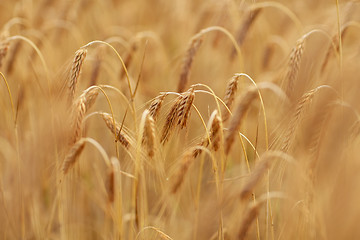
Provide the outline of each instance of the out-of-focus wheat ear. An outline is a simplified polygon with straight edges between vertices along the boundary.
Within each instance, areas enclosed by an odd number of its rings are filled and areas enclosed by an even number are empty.
[[[270,167],[272,162],[271,159],[273,157],[271,154],[267,154],[265,153],[260,159],[259,161],[252,172],[249,178],[242,189],[240,195],[240,199],[244,200],[248,199],[251,195],[253,191],[253,190],[261,180],[265,173]]]
[[[238,81],[240,77],[241,76],[236,75],[232,77],[232,78],[227,85],[225,93],[224,102],[230,111],[232,109],[235,97],[238,87]],[[230,114],[227,110],[228,109],[224,109],[222,113],[222,118],[224,122],[229,118]]]
[[[189,80],[189,76],[191,69],[193,60],[198,50],[201,45],[202,41],[201,35],[195,35],[191,40],[185,56],[183,60],[181,72],[177,90],[180,94],[181,93],[185,90]]]
[[[201,154],[203,150],[199,147],[208,147],[209,143],[209,142],[208,138],[204,138],[196,145],[197,147],[193,150],[192,154],[193,158],[195,158]]]
[[[121,132],[120,133],[121,125],[119,124],[115,121],[115,125],[114,126],[114,121],[111,115],[107,113],[103,113],[101,114],[106,125],[113,134],[116,135],[116,140],[120,142],[121,145],[127,149],[129,149],[130,145],[128,138],[125,133]]]
[[[3,60],[4,60],[8,52],[8,51],[10,44],[9,40],[6,39],[9,37],[9,32],[7,31],[3,31],[0,36],[0,68],[1,68]]]
[[[167,94],[166,93],[162,93],[154,99],[151,103],[149,107],[149,113],[152,118],[156,121],[158,116],[159,115],[162,104]]]
[[[72,63],[69,80],[69,94],[70,102],[72,102],[74,98],[76,90],[78,79],[80,75],[81,69],[84,61],[87,54],[87,49],[83,48],[80,49],[75,52],[75,56]]]
[[[193,151],[187,151],[182,158],[181,164],[178,170],[175,174],[174,180],[175,178],[175,180],[171,188],[171,193],[175,194],[178,191],[182,184],[184,180],[184,178],[190,166],[194,159],[193,155]]]
[[[340,35],[336,34],[332,37],[332,41],[330,45],[325,56],[325,58],[321,68],[321,74],[323,74],[328,64],[328,63],[332,56],[334,56],[334,46],[338,54],[339,52],[340,45],[339,42],[339,36]],[[341,38],[343,39],[347,30],[347,27],[343,27],[341,33]]]
[[[283,143],[280,150],[286,153],[289,149],[291,145],[291,143],[293,139],[300,119],[303,111],[306,104],[311,102],[313,98],[315,93],[321,88],[317,87],[309,91],[302,96],[298,102],[295,110],[294,113],[291,118],[287,129],[283,138]]]
[[[183,94],[183,97],[179,104],[178,109],[178,114],[177,118],[178,120],[178,124],[182,130],[185,126],[186,127],[188,119],[189,119],[191,107],[193,102],[195,98],[195,94],[194,89],[192,86],[188,91]]]
[[[76,162],[82,151],[85,146],[85,142],[87,142],[83,139],[81,139],[75,143],[70,150],[66,156],[64,161],[62,165],[62,171],[64,175],[68,173],[68,172],[73,166]]]
[[[237,239],[241,240],[246,238],[247,233],[251,226],[251,225],[254,221],[258,215],[259,213],[260,208],[263,203],[264,202],[258,202],[256,203],[251,205],[251,206],[245,214],[242,222],[240,226],[240,229],[238,233],[238,237]]]
[[[155,125],[154,120],[150,114],[149,110],[145,110],[144,113],[147,116],[145,117],[144,132],[142,142],[146,147],[148,156],[151,158],[154,156],[155,150]]]
[[[257,89],[255,88],[250,88],[245,92],[241,98],[240,102],[237,107],[231,120],[228,132],[225,138],[225,154],[229,154],[232,145],[235,137],[238,132],[241,125],[243,119],[245,115],[253,100],[256,98],[257,94]]]
[[[216,151],[218,150],[220,146],[221,136],[221,120],[220,116],[216,112],[211,124],[211,128],[210,132],[211,132],[210,136],[212,148],[215,152]]]
[[[160,141],[161,143],[165,144],[165,143],[169,138],[171,134],[175,127],[175,123],[177,122],[178,118],[178,111],[180,102],[182,102],[184,97],[183,95],[179,95],[175,101],[175,102],[167,116],[162,132],[162,135]]]
[[[297,79],[300,66],[305,44],[305,40],[302,36],[302,38],[298,39],[295,46],[294,47],[291,52],[290,57],[288,64],[288,67],[285,78],[286,83],[286,87],[285,91],[288,97],[292,96],[292,95],[294,88],[295,83]]]
[[[107,182],[106,186],[107,186],[108,199],[110,203],[112,203],[114,202],[115,194],[114,195],[115,189],[115,183],[114,168],[112,164],[111,165],[108,174]]]
[[[255,8],[257,9],[253,9],[247,12],[246,16],[245,16],[243,21],[239,28],[238,28],[236,36],[236,40],[239,46],[241,46],[243,43],[246,37],[248,32],[258,16],[261,10],[261,8]],[[236,54],[236,50],[234,47],[231,53],[231,59],[233,59]]]

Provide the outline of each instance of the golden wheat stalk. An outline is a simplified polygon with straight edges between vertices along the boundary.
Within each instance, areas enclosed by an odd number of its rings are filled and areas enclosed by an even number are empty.
[[[74,98],[76,90],[78,79],[80,75],[81,69],[84,61],[87,54],[87,49],[83,48],[77,50],[74,57],[71,68],[70,74],[69,85],[70,93],[70,97],[71,103]]]
[[[191,40],[185,56],[183,60],[182,69],[180,75],[180,77],[177,92],[182,93],[185,89],[187,85],[189,80],[189,76],[194,58],[198,50],[201,45],[202,41],[201,35],[195,35]]]
[[[62,165],[62,170],[63,174],[67,174],[68,172],[76,162],[82,151],[85,146],[85,139],[81,139],[75,143],[72,147],[69,152],[66,156],[64,161]]]
[[[250,88],[245,92],[241,98],[240,102],[236,109],[234,114],[232,117],[229,128],[228,132],[225,139],[225,153],[227,154],[229,153],[235,137],[238,132],[241,125],[243,119],[250,105],[257,95],[257,89],[255,88]]]
[[[105,122],[106,125],[115,136],[116,134],[116,140],[120,142],[120,144],[126,148],[127,149],[129,149],[130,145],[128,138],[125,133],[121,132],[120,133],[121,125],[115,121],[115,125],[114,126],[114,121],[111,115],[107,113],[101,113],[102,117]]]
[[[293,48],[291,52],[290,57],[288,64],[288,70],[287,70],[285,78],[287,82],[286,93],[288,96],[292,96],[292,94],[294,90],[294,86],[296,81],[298,77],[298,73],[299,71],[305,43],[305,39],[303,37],[299,39],[298,39],[295,46]]]
[[[241,76],[236,75],[232,77],[232,78],[227,85],[225,93],[224,102],[230,111],[232,109],[235,97],[238,87],[238,81],[240,77]],[[224,122],[229,118],[230,114],[227,109],[224,109],[222,113],[222,117]]]

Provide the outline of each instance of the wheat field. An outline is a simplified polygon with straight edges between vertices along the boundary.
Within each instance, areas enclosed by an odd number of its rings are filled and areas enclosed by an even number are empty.
[[[247,0],[142,0],[2,0],[0,7],[0,239],[172,239],[225,239],[285,240],[290,239],[360,239],[360,138],[359,70],[360,64],[360,1],[334,0],[281,0],[269,1]]]

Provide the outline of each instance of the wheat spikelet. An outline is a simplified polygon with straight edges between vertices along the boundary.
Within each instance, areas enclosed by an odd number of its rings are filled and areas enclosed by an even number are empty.
[[[182,158],[181,165],[177,172],[176,173],[174,179],[175,177],[175,180],[171,188],[171,191],[173,194],[176,193],[181,186],[184,180],[184,177],[188,170],[190,166],[194,159],[192,151],[187,151]]]
[[[256,88],[250,88],[242,97],[240,102],[231,120],[229,130],[227,135],[225,139],[225,153],[227,154],[229,153],[234,140],[236,134],[237,134],[243,119],[252,101],[256,98],[257,94],[257,92]]]
[[[163,93],[156,97],[151,103],[149,107],[149,113],[152,118],[156,121],[158,116],[159,115],[162,104],[167,94],[165,93]]]
[[[281,150],[282,151],[286,153],[288,151],[295,134],[294,134],[297,128],[298,124],[298,122],[302,114],[304,108],[307,103],[311,102],[314,96],[314,94],[320,89],[319,87],[311,90],[304,94],[300,99],[295,110],[293,115],[292,116],[287,129],[284,136],[284,140],[282,145]]]
[[[224,98],[224,102],[228,108],[230,110],[231,110],[233,105],[238,86],[238,81],[240,77],[241,76],[235,75],[237,76],[233,76],[231,80],[229,82],[226,88],[225,96]],[[230,114],[227,110],[228,109],[224,109],[224,110],[222,113],[222,117],[224,122],[229,118]]]
[[[286,73],[286,77],[285,78],[287,82],[286,93],[288,96],[292,96],[293,91],[295,83],[297,79],[303,53],[305,43],[304,38],[300,38],[296,43],[295,47],[292,49],[288,65],[288,69]]]
[[[67,174],[67,173],[70,169],[75,163],[82,151],[85,145],[85,140],[83,139],[81,139],[74,144],[65,158],[65,159],[62,166],[62,170],[63,174]]]
[[[238,233],[238,238],[236,238],[240,240],[245,239],[245,238],[249,229],[251,226],[251,225],[258,215],[259,213],[260,208],[262,204],[262,202],[258,202],[258,203],[253,204],[250,208],[246,213],[240,227],[240,229]]]
[[[247,15],[246,15],[244,20],[238,30],[236,36],[236,40],[239,46],[241,46],[243,43],[246,37],[249,30],[255,21],[261,10],[261,8],[257,8],[247,12]],[[231,59],[233,59],[236,54],[236,51],[234,47],[231,54]]]
[[[184,93],[182,98],[179,104],[178,109],[178,117],[177,115],[178,123],[176,124],[180,125],[181,130],[182,129],[187,126],[186,125],[190,114],[190,110],[195,97],[194,89],[192,86],[188,91]]]
[[[116,135],[116,140],[119,141],[121,145],[122,145],[127,149],[129,149],[130,145],[130,143],[127,137],[124,133],[120,132],[121,127],[115,120],[115,124],[114,126],[114,121],[111,115],[107,113],[102,113],[103,120],[104,120],[107,126],[114,135]]]
[[[75,95],[77,84],[81,69],[87,53],[87,50],[83,48],[76,51],[75,56],[72,63],[70,74],[69,84],[70,94],[70,100],[72,101]]]
[[[191,40],[185,56],[183,60],[182,68],[179,81],[178,88],[177,92],[181,93],[184,91],[189,80],[189,76],[191,69],[193,60],[198,50],[201,45],[202,41],[201,35],[195,35]]]
[[[144,114],[146,115],[145,120],[144,131],[142,143],[146,146],[148,155],[149,157],[153,157],[154,155],[155,145],[154,147],[155,139],[155,126],[154,119],[150,116],[149,111],[150,110],[145,110]]]
[[[246,183],[242,189],[240,194],[240,198],[243,200],[247,199],[252,194],[253,190],[256,186],[261,180],[265,173],[270,167],[271,165],[271,161],[270,161],[272,156],[271,154],[267,154],[265,153],[261,158],[257,164],[254,170],[253,170],[249,179]]]

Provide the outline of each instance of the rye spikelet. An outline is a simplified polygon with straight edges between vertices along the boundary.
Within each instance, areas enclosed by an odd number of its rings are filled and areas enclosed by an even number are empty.
[[[244,20],[238,29],[236,36],[236,39],[239,46],[241,46],[243,43],[246,37],[249,30],[255,21],[259,14],[261,10],[261,8],[255,8],[257,9],[253,9],[247,12],[246,17],[245,15]],[[233,59],[236,54],[236,51],[234,47],[231,54],[231,59]]]
[[[211,128],[211,132],[210,136],[212,147],[213,150],[216,151],[218,150],[220,146],[221,136],[221,119],[219,115],[218,116],[217,112],[216,110],[215,115],[212,121]]]
[[[238,83],[239,77],[240,76],[236,75],[232,77],[232,78],[229,82],[226,88],[225,96],[224,98],[224,102],[229,109],[230,110],[231,110],[233,105],[236,93],[238,88]],[[222,117],[224,122],[229,118],[230,114],[227,110],[228,109],[224,109],[222,113]]]
[[[225,139],[225,153],[227,154],[229,153],[235,137],[238,132],[241,125],[243,119],[252,101],[256,98],[257,94],[257,89],[255,88],[251,88],[245,92],[241,98],[240,102],[232,117],[229,128],[228,133]]]
[[[265,153],[261,158],[255,167],[255,168],[252,172],[250,177],[242,189],[240,195],[240,199],[244,200],[248,199],[251,195],[253,191],[253,190],[261,180],[267,170],[270,168],[272,161],[270,161],[273,155]]]
[[[72,63],[70,74],[69,85],[70,93],[70,103],[73,100],[75,95],[77,84],[81,69],[87,53],[87,50],[83,48],[76,51],[74,59]]]
[[[121,126],[115,120],[115,124],[114,126],[114,121],[111,115],[107,113],[103,113],[101,114],[107,126],[114,135],[116,135],[116,140],[120,142],[120,144],[124,146],[127,149],[129,149],[130,145],[130,143],[125,133],[120,132]]]
[[[181,129],[183,129],[185,127],[186,127],[188,119],[190,115],[190,110],[195,97],[195,94],[194,89],[192,86],[188,91],[184,93],[182,99],[179,104],[178,109],[178,114],[177,119],[178,117],[178,126],[179,124]]]
[[[91,107],[94,103],[98,95],[98,90],[97,88],[93,88],[88,90],[86,90],[78,97],[74,104],[73,113],[73,119],[72,124],[74,125],[73,130],[74,128],[74,136],[72,142],[73,143],[79,140],[82,136],[82,124],[84,117],[86,113]]]
[[[167,94],[165,93],[163,93],[156,97],[151,103],[149,107],[149,113],[152,118],[156,121],[158,116],[159,115],[162,104]]]
[[[145,115],[145,121],[143,138],[142,142],[146,147],[148,156],[151,158],[154,156],[155,148],[155,144],[154,146],[155,140],[155,126],[154,119],[150,116],[149,111],[150,110],[145,110],[143,114]]]
[[[81,139],[74,144],[65,158],[65,159],[62,166],[62,170],[63,174],[67,174],[70,169],[73,166],[80,155],[85,145],[85,140],[83,139]]]
[[[185,89],[189,80],[189,76],[191,69],[193,60],[198,50],[201,45],[202,41],[201,35],[195,35],[191,40],[185,56],[183,60],[182,69],[180,75],[180,77],[177,92],[182,93]]]
[[[184,180],[184,178],[190,166],[194,159],[192,151],[187,151],[182,158],[181,164],[180,167],[176,173],[174,178],[175,180],[171,188],[171,193],[175,194],[181,186]]]
[[[263,202],[260,202],[253,204],[246,213],[241,224],[237,239],[241,240],[245,238],[249,229],[250,229],[251,225],[258,215],[259,213],[260,208]]]
[[[300,38],[296,43],[295,47],[293,48],[291,52],[290,57],[288,64],[288,69],[286,73],[285,80],[286,81],[287,81],[286,93],[289,97],[292,96],[292,95],[294,88],[295,83],[297,79],[300,66],[304,48],[304,44],[305,44],[304,38]]]

